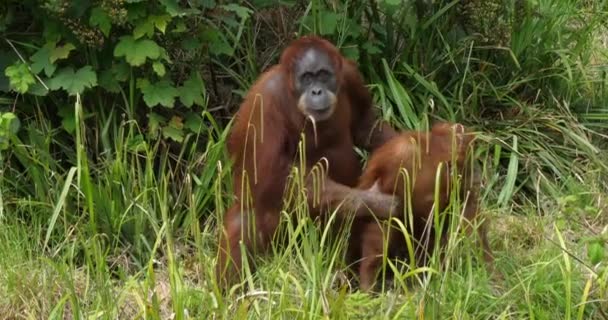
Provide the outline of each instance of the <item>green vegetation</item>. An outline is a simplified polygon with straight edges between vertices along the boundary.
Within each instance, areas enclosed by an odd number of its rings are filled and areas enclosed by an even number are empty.
[[[550,0],[436,0],[323,1],[107,0],[85,1],[52,0],[4,0],[0,5],[0,315],[9,319],[83,318],[134,319],[280,318],[383,319],[387,318],[578,319],[608,319],[608,229],[607,198],[608,70],[608,1]],[[350,289],[343,276],[342,244],[327,241],[328,230],[319,229],[303,214],[298,225],[285,224],[287,248],[265,258],[243,289],[220,295],[214,279],[216,225],[231,200],[230,168],[224,146],[231,118],[248,87],[263,70],[277,61],[279,52],[296,35],[316,33],[331,39],[346,55],[359,63],[383,117],[401,129],[422,128],[435,119],[459,121],[483,133],[477,152],[483,168],[483,214],[491,219],[490,239],[503,280],[491,280],[466,244],[449,251],[450,269],[442,274],[401,273],[382,294],[364,294]]]

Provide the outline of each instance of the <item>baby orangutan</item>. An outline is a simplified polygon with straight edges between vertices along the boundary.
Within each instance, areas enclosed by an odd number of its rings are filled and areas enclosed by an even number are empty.
[[[468,224],[477,218],[479,177],[475,171],[469,154],[474,136],[460,124],[441,122],[432,126],[430,132],[412,131],[404,132],[388,141],[372,153],[367,166],[358,183],[358,188],[379,190],[383,193],[404,197],[396,216],[406,227],[412,238],[413,255],[419,265],[424,265],[434,248],[435,233],[440,232],[440,246],[444,247],[447,242],[449,222],[447,216],[440,231],[434,223],[434,214],[436,205],[439,213],[444,212],[452,197],[454,177],[458,176],[459,200],[462,204],[465,231],[470,235],[473,227]],[[382,261],[384,241],[388,241],[387,252],[390,257],[401,256],[405,258],[410,256],[403,232],[397,229],[390,230],[381,222],[368,217],[354,219],[349,246],[350,258],[356,261],[361,258],[355,265],[359,273],[361,290],[366,291],[371,289]],[[483,223],[477,228],[487,265],[491,270],[493,263],[493,258],[487,239],[485,226]],[[409,201],[412,209],[404,210],[408,205]],[[411,211],[411,221],[406,212]]]

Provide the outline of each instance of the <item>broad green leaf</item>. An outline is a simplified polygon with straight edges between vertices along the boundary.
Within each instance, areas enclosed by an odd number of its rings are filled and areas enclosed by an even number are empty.
[[[130,75],[130,65],[122,61],[117,63],[112,66],[112,72],[114,75],[116,80],[121,82],[126,81],[129,79]]]
[[[155,72],[159,77],[163,77],[165,75],[166,71],[163,63],[158,61],[155,61],[152,66]]]
[[[163,135],[165,138],[169,138],[173,140],[178,142],[182,142],[183,140],[184,134],[183,129],[184,125],[183,124],[183,120],[181,117],[173,116],[167,126],[163,127],[162,131]]]
[[[136,87],[139,89],[143,90],[151,85],[148,79],[144,78],[138,78],[136,82]]]
[[[162,133],[165,138],[169,138],[177,142],[182,142],[183,140],[184,134],[183,129],[180,129],[169,126],[167,126],[162,128]]]
[[[22,94],[26,93],[31,85],[35,83],[35,78],[29,70],[28,66],[22,62],[18,62],[17,64],[10,66],[5,69],[5,74],[9,79],[9,83],[11,88],[16,91]]]
[[[366,42],[361,46],[367,53],[371,55],[376,54],[382,53],[382,50],[375,45],[371,42]]]
[[[201,48],[202,44],[200,40],[198,37],[192,36],[190,37],[186,37],[182,39],[181,43],[181,47],[186,50],[191,51],[197,50],[197,49]]]
[[[59,107],[58,114],[62,120],[61,119],[62,126],[68,133],[72,134],[75,130],[75,124],[76,126],[75,117],[75,111],[73,107],[68,105],[62,105]]]
[[[357,61],[359,60],[360,54],[358,47],[354,46],[350,46],[342,48],[342,51],[345,57],[352,60]]]
[[[183,86],[179,87],[179,96],[180,100],[185,106],[190,107],[194,104],[196,104],[200,106],[204,106],[205,102],[203,95],[205,89],[204,84],[198,72],[193,72],[190,78],[184,82]]]
[[[39,82],[36,82],[30,86],[27,93],[32,95],[41,96],[45,96],[48,94],[49,90]],[[45,81],[47,80],[42,80]]]
[[[171,20],[171,16],[167,15],[153,15],[148,18],[153,24],[156,29],[160,31],[164,34],[167,26],[168,24]]]
[[[172,116],[172,118],[170,120],[168,125],[178,129],[183,129],[184,125],[183,122],[183,118],[182,118],[178,116]]]
[[[186,120],[184,126],[186,128],[193,132],[198,133],[203,127],[203,120],[201,116],[193,112],[189,112],[186,116]]]
[[[183,21],[179,21],[175,26],[171,32],[176,33],[181,33],[187,31],[188,29],[186,25]]]
[[[217,29],[210,28],[206,30],[202,33],[202,41],[208,43],[209,49],[212,54],[219,55],[224,54],[228,56],[232,56],[234,51],[232,47],[228,43],[226,40],[220,33]]]
[[[34,54],[29,58],[32,62],[31,67],[33,73],[37,74],[44,70],[46,76],[49,77],[55,72],[57,66],[51,62],[51,55],[52,49],[56,45],[53,43],[47,43]]]
[[[69,55],[70,52],[75,49],[74,45],[70,43],[68,43],[63,46],[59,46],[52,49],[51,52],[50,59],[51,63],[55,63],[57,60],[66,59]]]
[[[149,107],[153,107],[159,104],[165,107],[169,108],[173,108],[174,104],[175,97],[179,94],[178,90],[172,86],[170,82],[166,80],[162,80],[154,84],[150,83],[146,80],[138,84],[143,94],[143,98],[145,102]]]
[[[138,134],[129,139],[127,143],[127,144],[129,151],[138,153],[140,152],[144,152],[147,148],[147,144],[145,140],[144,139],[143,135],[139,134]]]
[[[224,9],[225,10],[235,12],[238,17],[244,20],[248,18],[251,14],[253,11],[247,7],[241,6],[237,4],[227,4],[220,7]]]
[[[165,10],[172,16],[176,16],[181,14],[182,10],[179,6],[177,1],[175,0],[159,0],[159,2],[165,6]]]
[[[90,26],[94,27],[98,27],[106,37],[108,37],[111,29],[111,20],[107,13],[100,7],[96,7],[92,9],[90,18],[89,22]]]
[[[120,92],[120,85],[116,78],[112,69],[108,69],[103,71],[102,71],[99,76],[99,85],[103,88],[109,92],[116,93]]]
[[[320,15],[320,34],[323,35],[329,35],[335,33],[338,21],[339,16],[335,13],[330,11],[323,11]]]
[[[139,66],[145,63],[147,58],[154,60],[158,59],[161,54],[161,48],[153,40],[143,39],[136,40],[131,36],[122,36],[114,51],[114,57],[120,57],[124,56],[128,63],[133,66]]]
[[[144,20],[146,21],[142,21],[138,23],[137,24],[133,31],[133,35],[134,39],[138,39],[144,36],[145,35],[150,38],[154,35],[154,26],[153,22],[149,19]]]
[[[152,15],[148,16],[146,20],[137,24],[137,25],[133,32],[135,39],[141,38],[144,34],[151,38],[154,34],[154,30],[155,28],[164,34],[167,26],[171,19],[171,16],[167,15]]]
[[[83,92],[85,88],[91,88],[97,85],[97,74],[93,71],[91,66],[85,66],[76,71],[75,73],[73,67],[67,67],[60,70],[54,77],[49,80],[48,85],[51,90],[57,90],[61,88],[65,90],[71,95],[75,95]]]

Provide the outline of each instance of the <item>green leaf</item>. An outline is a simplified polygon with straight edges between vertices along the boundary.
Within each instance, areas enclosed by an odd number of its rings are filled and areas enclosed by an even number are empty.
[[[320,15],[320,34],[323,35],[330,35],[334,33],[336,29],[338,21],[339,16],[335,13],[330,11],[323,11]]]
[[[253,11],[247,7],[241,6],[237,4],[229,4],[228,5],[224,5],[220,6],[225,10],[235,12],[236,15],[240,18],[244,20],[248,18],[250,18],[249,17]]]
[[[159,77],[163,77],[165,75],[166,71],[163,63],[158,61],[155,61],[152,66],[154,71]]]
[[[131,36],[122,36],[114,51],[114,57],[120,57],[124,56],[128,63],[133,66],[139,66],[145,63],[147,58],[154,60],[158,59],[161,54],[161,48],[153,40],[143,39],[136,40]]]
[[[201,116],[193,112],[189,112],[186,116],[186,120],[184,126],[188,129],[193,132],[198,133],[203,129],[203,120]]]
[[[68,133],[72,134],[75,130],[76,123],[75,118],[74,108],[68,105],[62,105],[59,107],[58,114],[62,120],[61,119],[62,126]]]
[[[60,70],[54,77],[49,80],[48,85],[51,90],[57,90],[62,88],[67,91],[69,95],[76,95],[77,93],[81,93],[87,88],[91,88],[97,85],[97,74],[93,71],[91,66],[85,66],[76,71],[75,73],[73,67],[67,67]]]
[[[137,24],[133,31],[133,35],[134,39],[138,39],[146,35],[150,38],[154,35],[154,26],[153,22],[149,19],[146,20]]]
[[[94,27],[98,27],[107,38],[109,36],[111,29],[111,20],[107,13],[100,7],[96,7],[92,9],[90,18],[89,22],[90,26]]]
[[[178,90],[172,86],[170,82],[166,80],[162,80],[152,85],[147,79],[143,79],[140,81],[138,81],[138,86],[142,92],[144,101],[149,107],[153,107],[159,104],[165,107],[169,108],[173,108],[174,104],[175,97],[179,94]]]
[[[171,120],[168,125],[168,126],[163,127],[162,132],[162,133],[165,138],[169,138],[173,140],[178,142],[182,142],[184,137],[183,126],[182,118],[174,116],[173,116]]]
[[[171,20],[171,16],[167,15],[153,15],[148,18],[153,24],[156,28],[156,29],[160,31],[164,34],[167,26],[168,24]]]
[[[29,88],[27,93],[32,95],[41,96],[45,96],[48,94],[49,90],[39,82],[37,82],[32,85]]]
[[[123,82],[128,80],[130,76],[130,69],[131,67],[126,63],[121,61],[112,66],[112,71],[114,75],[116,80],[120,82]]]
[[[22,94],[26,93],[31,85],[35,83],[35,80],[27,65],[19,61],[18,63],[8,67],[5,70],[5,74],[9,79],[9,83],[11,88],[16,91]]]
[[[188,29],[186,25],[183,21],[179,21],[175,26],[173,30],[170,32],[177,33],[181,33],[187,31]]]
[[[172,16],[176,16],[181,14],[182,10],[179,6],[177,1],[175,0],[159,0],[159,2],[165,6],[165,10]]]
[[[183,140],[184,132],[183,134],[183,129],[178,129],[173,127],[167,126],[168,127],[163,127],[162,132],[162,133],[165,138],[169,138],[173,140],[178,142],[182,142]]]
[[[51,52],[50,59],[51,63],[55,63],[57,60],[66,59],[69,55],[70,52],[75,49],[74,45],[70,43],[68,43],[63,46],[56,47],[51,50]]]
[[[224,54],[228,56],[232,56],[234,52],[233,48],[229,45],[224,36],[223,37],[217,29],[210,28],[204,31],[201,35],[202,41],[208,43],[209,49],[212,54],[218,55]]]
[[[204,84],[198,72],[193,72],[190,78],[184,82],[183,86],[179,87],[179,96],[180,100],[185,106],[190,107],[194,104],[196,104],[200,106],[204,106],[205,102],[203,95],[205,89]]]
[[[139,134],[137,134],[130,139],[128,140],[127,145],[129,151],[138,153],[142,153],[146,150],[148,145],[144,139],[143,135]]]
[[[99,85],[103,88],[109,92],[116,93],[120,92],[120,85],[116,78],[112,69],[108,69],[103,71],[102,71],[99,76]]]
[[[33,73],[37,74],[44,70],[46,76],[49,77],[55,72],[57,66],[51,62],[51,56],[52,50],[55,46],[55,44],[51,42],[46,44],[41,48],[33,55],[29,58],[32,62],[31,67]]]
[[[366,42],[361,46],[368,54],[372,55],[382,53],[382,50],[377,46],[370,42]]]

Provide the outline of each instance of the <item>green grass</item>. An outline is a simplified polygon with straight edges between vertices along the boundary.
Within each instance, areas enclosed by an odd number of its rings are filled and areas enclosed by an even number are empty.
[[[382,117],[402,129],[424,127],[437,118],[463,122],[481,132],[476,155],[483,169],[482,214],[490,220],[489,235],[500,279],[487,274],[471,240],[456,235],[450,243],[447,270],[439,272],[438,259],[433,259],[426,273],[421,270],[397,270],[399,266],[385,265],[398,271],[394,280],[376,294],[364,294],[353,289],[345,276],[344,237],[309,220],[301,197],[290,198],[293,207],[281,213],[299,218],[281,225],[286,241],[271,254],[257,258],[259,269],[239,287],[222,294],[215,282],[217,227],[232,198],[231,170],[224,145],[230,124],[218,114],[204,109],[200,113],[204,126],[198,134],[186,136],[182,145],[149,138],[137,122],[123,118],[120,112],[140,110],[131,97],[124,107],[109,106],[93,118],[82,110],[91,110],[90,99],[65,100],[76,112],[76,130],[72,138],[42,115],[45,105],[37,100],[31,118],[24,119],[20,134],[11,138],[11,149],[0,154],[0,317],[8,319],[169,319],[329,319],[608,319],[608,210],[607,109],[606,0],[583,5],[571,0],[540,0],[536,10],[519,11],[510,36],[510,45],[479,42],[478,38],[458,33],[455,1],[438,1],[421,20],[412,20],[413,4],[389,14],[370,4],[351,4],[347,16],[365,16],[375,24],[368,35],[354,35],[343,20],[332,35],[347,53],[359,48],[360,62]],[[266,50],[273,35],[248,27],[245,20],[220,26],[234,43],[235,57],[213,60],[220,78],[236,86],[234,96],[245,91],[269,59]],[[292,28],[316,32],[327,26],[325,19],[345,13],[315,0],[300,13],[306,17]],[[380,53],[364,53],[363,46],[376,46]],[[2,98],[0,104],[11,105],[13,101]]]
[[[510,203],[493,202],[501,188],[485,193],[483,212],[491,219],[490,240],[497,257],[496,265],[504,280],[492,280],[480,265],[465,239],[456,238],[461,244],[449,255],[450,267],[447,272],[426,278],[412,273],[402,274],[386,292],[376,295],[351,291],[344,277],[344,266],[341,260],[343,244],[327,241],[328,230],[320,229],[308,219],[300,206],[294,210],[302,224],[285,223],[283,227],[289,239],[286,246],[274,254],[259,259],[260,269],[245,284],[244,290],[220,295],[214,279],[216,234],[215,223],[229,202],[227,194],[231,188],[222,146],[226,132],[210,132],[202,155],[185,157],[193,160],[169,161],[169,154],[155,146],[143,145],[138,153],[116,144],[114,156],[92,170],[82,158],[73,169],[52,185],[48,202],[6,199],[5,218],[0,228],[0,311],[8,318],[82,318],[86,317],[117,318],[218,318],[308,318],[329,317],[333,319],[438,318],[578,319],[601,318],[600,310],[606,307],[607,275],[605,261],[592,266],[586,254],[588,244],[585,239],[605,234],[605,183],[591,170],[580,181],[566,178],[558,188],[560,198],[552,199],[539,195],[540,208],[530,201],[515,207]],[[120,144],[130,140],[127,130],[132,124],[124,123],[113,140]],[[95,214],[82,215],[74,203],[94,207]],[[208,216],[203,213],[211,201],[218,208]],[[51,176],[50,167],[42,167],[43,176]],[[80,139],[75,150],[82,150],[87,145]],[[509,181],[509,171],[495,180]],[[152,163],[160,163],[158,171],[153,170]],[[105,232],[90,231],[94,226]]]

